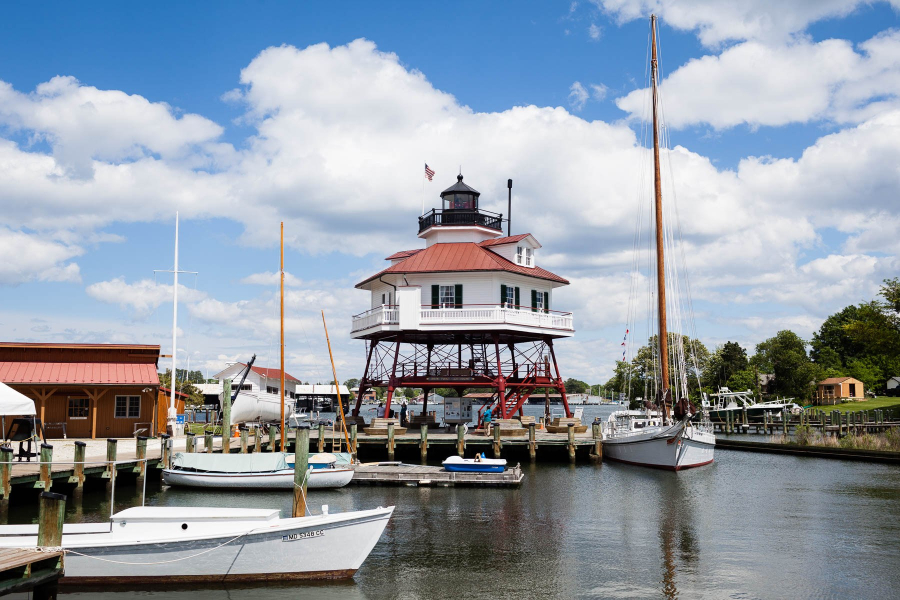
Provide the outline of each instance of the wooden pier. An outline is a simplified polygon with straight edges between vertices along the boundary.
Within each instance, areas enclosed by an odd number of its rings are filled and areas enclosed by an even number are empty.
[[[900,411],[878,409],[865,411],[853,411],[843,412],[822,407],[809,409],[797,414],[783,412],[765,413],[762,419],[748,419],[746,411],[729,413],[726,420],[713,423],[715,432],[727,434],[733,433],[775,435],[788,435],[795,432],[799,426],[839,437],[851,434],[881,433],[891,428],[900,427]]]
[[[362,464],[357,467],[351,484],[360,485],[404,486],[415,487],[455,487],[459,486],[478,487],[518,487],[525,477],[519,465],[508,469],[502,473],[470,473],[445,471],[442,467],[406,464],[398,462],[388,462],[386,463]]]

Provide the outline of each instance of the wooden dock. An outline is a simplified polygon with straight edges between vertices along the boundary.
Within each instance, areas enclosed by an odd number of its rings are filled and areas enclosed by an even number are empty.
[[[426,487],[454,487],[458,486],[479,487],[516,487],[520,485],[524,477],[521,467],[518,465],[501,473],[477,473],[449,472],[438,466],[413,465],[396,462],[362,464],[356,468],[352,484],[363,485]]]
[[[63,575],[63,551],[59,550],[46,551],[35,548],[10,548],[0,550],[0,596],[12,593],[34,591],[33,597],[37,599],[47,597],[42,593],[44,586],[51,586]]]

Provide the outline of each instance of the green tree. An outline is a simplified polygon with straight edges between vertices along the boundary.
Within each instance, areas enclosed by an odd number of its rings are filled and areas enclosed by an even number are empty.
[[[177,383],[176,391],[186,394],[188,397],[186,404],[192,406],[198,406],[203,404],[205,400],[204,396],[200,392],[191,382],[181,376],[187,375],[184,371],[179,369],[177,372],[179,376]],[[171,369],[167,369],[164,373],[159,373],[160,386],[171,390]],[[198,370],[194,373],[200,373]]]
[[[819,369],[809,358],[806,348],[808,344],[793,332],[788,330],[781,330],[773,337],[762,342],[756,346],[755,362],[759,365],[769,367],[774,375],[774,387],[777,394],[793,397],[805,402],[811,398],[815,388],[815,384],[820,375]]]
[[[726,383],[726,386],[733,391],[741,391],[750,390],[756,392],[758,385],[755,370],[748,366],[748,367],[732,374],[728,379]]]
[[[588,389],[588,384],[582,381],[572,378],[568,378],[564,383],[565,389],[567,393],[580,394],[587,393]]]
[[[361,381],[357,378],[353,378],[346,380],[343,385],[344,385],[349,389],[357,388],[359,385],[359,381]]]

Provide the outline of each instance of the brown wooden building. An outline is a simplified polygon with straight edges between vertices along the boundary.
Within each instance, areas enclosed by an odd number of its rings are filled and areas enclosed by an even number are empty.
[[[848,377],[837,377],[823,380],[817,384],[816,400],[818,404],[835,404],[850,401],[859,401],[864,400],[864,384],[860,381],[854,378]]]
[[[64,433],[69,438],[133,437],[136,432],[151,436],[156,430],[155,416],[159,384],[157,364],[161,352],[158,345],[0,343],[0,380],[34,400],[38,416],[44,424],[47,437],[62,438]]]

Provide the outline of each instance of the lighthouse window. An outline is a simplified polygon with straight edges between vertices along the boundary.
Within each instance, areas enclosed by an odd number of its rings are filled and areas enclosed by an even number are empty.
[[[440,308],[454,308],[456,303],[455,298],[455,286],[449,285],[451,286],[440,285]]]
[[[516,264],[532,267],[533,263],[533,249],[528,247],[518,246],[516,254]]]

